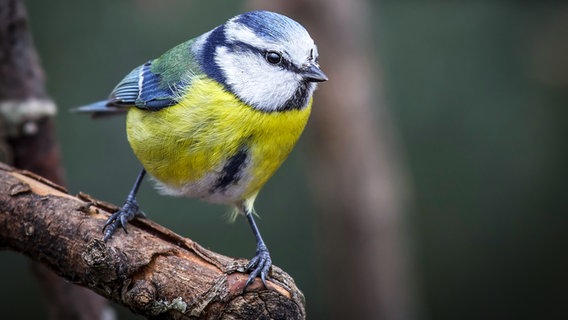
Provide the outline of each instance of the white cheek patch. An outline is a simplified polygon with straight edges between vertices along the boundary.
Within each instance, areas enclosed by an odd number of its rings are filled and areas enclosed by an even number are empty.
[[[267,64],[263,57],[255,53],[246,51],[232,52],[225,47],[217,47],[215,61],[224,73],[227,85],[233,90],[233,93],[246,103],[260,109],[267,111],[275,111],[293,97],[298,87],[301,77],[293,72],[274,66]]]

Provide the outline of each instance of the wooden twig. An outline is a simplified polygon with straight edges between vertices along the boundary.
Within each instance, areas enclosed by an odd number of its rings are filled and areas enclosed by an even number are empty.
[[[146,219],[135,219],[128,227],[128,234],[119,231],[106,243],[102,241],[101,228],[112,206],[83,194],[76,197],[67,194],[64,189],[32,173],[18,170],[0,163],[0,247],[17,251],[46,266],[68,281],[87,287],[101,295],[129,308],[134,312],[151,318],[156,317],[168,319],[305,319],[304,298],[291,277],[273,265],[268,288],[264,288],[258,279],[243,293],[243,288],[248,276],[242,272],[247,261],[243,259],[233,259],[205,249],[196,243]]]

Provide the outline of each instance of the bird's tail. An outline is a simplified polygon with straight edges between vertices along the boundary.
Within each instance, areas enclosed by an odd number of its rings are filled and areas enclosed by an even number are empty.
[[[85,113],[90,113],[94,118],[99,117],[109,116],[121,114],[125,113],[129,109],[125,107],[118,107],[109,105],[108,101],[100,101],[86,105],[71,109],[70,112]]]

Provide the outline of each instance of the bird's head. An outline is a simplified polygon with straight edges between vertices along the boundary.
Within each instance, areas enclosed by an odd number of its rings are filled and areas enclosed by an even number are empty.
[[[226,89],[234,94],[245,103],[259,110],[269,112],[304,108],[308,103],[318,82],[326,81],[327,77],[321,70],[318,64],[318,53],[316,45],[304,27],[295,21],[283,15],[266,11],[254,11],[239,15],[200,37],[196,43],[196,54],[205,73],[224,85]]]

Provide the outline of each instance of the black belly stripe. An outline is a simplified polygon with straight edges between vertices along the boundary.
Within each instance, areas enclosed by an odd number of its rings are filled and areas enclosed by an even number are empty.
[[[221,191],[226,189],[232,184],[236,184],[240,180],[241,176],[241,171],[245,168],[245,163],[248,157],[247,149],[240,149],[237,153],[230,157],[225,164],[219,177],[216,182],[212,187],[212,191]]]

